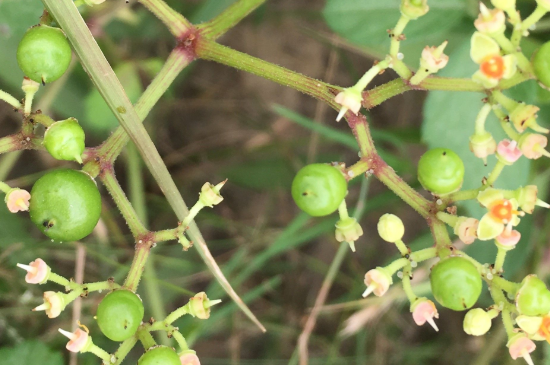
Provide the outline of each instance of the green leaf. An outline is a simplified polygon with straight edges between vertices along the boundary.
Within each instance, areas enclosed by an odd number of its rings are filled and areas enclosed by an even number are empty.
[[[207,21],[222,13],[225,9],[237,1],[235,0],[205,0],[201,5],[189,18],[192,23],[196,24]]]
[[[400,16],[399,8],[401,0],[327,0],[323,13],[328,25],[337,33],[353,43],[364,46],[381,56],[388,52],[390,41],[386,30],[394,28]],[[430,10],[426,15],[416,20],[411,21],[404,32],[407,38],[401,45],[401,52],[405,54],[405,60],[410,66],[417,67],[421,50],[427,45],[439,45],[445,40],[451,41],[465,36],[455,28],[460,25],[467,12],[466,0],[438,0],[429,2]]]
[[[63,358],[60,352],[54,352],[44,344],[42,342],[34,341],[27,341],[11,348],[4,348],[0,349],[0,365],[25,365],[29,364],[52,365],[63,365]]]

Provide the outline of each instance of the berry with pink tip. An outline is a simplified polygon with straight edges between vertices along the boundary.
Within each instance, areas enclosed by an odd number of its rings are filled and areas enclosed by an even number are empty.
[[[91,340],[87,332],[79,328],[77,328],[74,332],[70,332],[62,330],[63,329],[58,329],[58,331],[70,340],[66,345],[66,349],[72,352],[76,353],[80,352],[87,347],[89,340]]]
[[[181,365],[200,365],[200,361],[198,357],[195,352],[195,351],[190,350],[182,352],[179,356],[180,356]]]
[[[49,318],[55,318],[59,316],[61,312],[65,307],[65,302],[63,298],[61,293],[50,291],[48,291],[43,294],[44,303],[41,305],[33,309],[33,311],[45,311]]]
[[[392,279],[390,275],[386,271],[384,268],[378,267],[376,269],[372,269],[366,273],[364,281],[367,287],[367,288],[363,294],[363,297],[367,297],[370,293],[374,293],[378,297],[382,296],[388,291],[389,287],[392,283]]]
[[[521,157],[522,153],[518,146],[517,142],[508,140],[505,139],[498,143],[497,148],[497,158],[502,162],[508,165],[510,165],[516,161]]]
[[[27,274],[25,278],[25,281],[30,284],[43,284],[47,282],[51,269],[42,259],[38,258],[34,261],[32,261],[29,265],[19,264],[18,262],[17,266],[27,271]]]
[[[507,348],[508,346],[509,350],[510,355],[514,360],[520,357],[524,358],[525,361],[530,365],[534,365],[533,361],[530,356],[530,353],[534,351],[536,347],[535,343],[528,338],[523,334],[519,334],[508,341]]]
[[[411,310],[413,319],[418,326],[422,326],[427,322],[435,329],[433,330],[440,331],[435,323],[434,318],[439,318],[439,315],[434,303],[426,298],[418,298],[411,306]]]
[[[30,193],[28,191],[21,189],[15,188],[12,189],[6,194],[5,201],[9,211],[12,213],[16,213],[20,211],[29,211],[29,201],[31,197]]]

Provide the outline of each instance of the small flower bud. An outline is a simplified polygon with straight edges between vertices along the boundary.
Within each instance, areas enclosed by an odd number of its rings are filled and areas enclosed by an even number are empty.
[[[184,351],[179,354],[181,365],[200,365],[200,361],[195,351],[191,350],[188,350]]]
[[[335,121],[340,121],[349,109],[351,111],[356,115],[357,115],[361,107],[362,101],[363,100],[362,96],[361,91],[354,89],[356,88],[351,87],[345,89],[336,95],[335,102],[343,106],[342,107]]]
[[[529,159],[537,159],[543,156],[550,157],[550,153],[543,148],[547,145],[548,141],[546,137],[540,134],[526,133],[521,136],[518,143],[520,149],[525,157]]]
[[[66,304],[62,293],[50,291],[48,291],[43,294],[44,303],[41,305],[33,309],[33,311],[40,311],[44,310],[49,318],[55,318],[59,316],[61,312],[65,309]]]
[[[439,331],[437,326],[435,323],[434,318],[439,318],[439,315],[435,306],[434,303],[426,298],[419,298],[411,305],[410,309],[412,313],[413,319],[418,326],[422,326],[427,322],[435,329],[433,330]]]
[[[393,282],[391,277],[383,267],[378,267],[369,271],[365,275],[365,279],[364,281],[367,287],[367,288],[363,294],[363,297],[367,297],[370,293],[374,293],[377,296],[382,296],[388,291],[389,287]]]
[[[517,141],[511,141],[507,139],[500,141],[497,147],[497,151],[496,157],[497,155],[498,160],[507,165],[511,165],[521,157],[522,153],[518,146]]]
[[[459,239],[466,244],[471,244],[476,240],[477,236],[477,229],[480,221],[474,218],[464,217],[459,217],[454,227],[454,233],[459,236]]]
[[[483,160],[486,165],[487,161],[487,157],[495,153],[497,146],[496,142],[491,133],[487,132],[482,134],[475,134],[470,137],[470,149],[474,154],[477,157]]]
[[[25,190],[17,188],[13,188],[6,193],[5,202],[8,208],[11,213],[16,213],[20,211],[28,211],[29,207],[29,201],[31,197],[30,193]]]
[[[92,343],[91,338],[87,332],[79,328],[77,328],[74,332],[70,332],[62,330],[63,329],[58,329],[58,331],[70,340],[66,345],[66,349],[72,352],[78,353],[79,352],[85,352],[89,348]]]
[[[25,281],[30,284],[43,284],[47,282],[51,269],[42,259],[38,258],[36,260],[31,262],[29,265],[17,264],[17,266],[27,271],[27,274],[25,278]]]
[[[446,66],[450,57],[446,55],[443,52],[448,42],[444,41],[439,47],[430,47],[426,46],[423,50],[421,55],[420,66],[422,69],[426,69],[430,73],[435,73]]]
[[[536,205],[538,205],[539,201],[537,197],[538,191],[538,187],[535,185],[530,185],[518,188],[512,192],[511,197],[515,198],[518,203],[520,208],[527,213],[532,214]]]
[[[513,122],[514,126],[518,132],[523,133],[528,127],[540,133],[549,133],[549,130],[538,125],[536,120],[538,111],[541,109],[536,106],[523,103],[519,103],[510,113],[510,120]]]
[[[355,251],[353,243],[360,237],[364,234],[362,228],[355,218],[348,217],[350,218],[340,219],[336,224],[335,238],[339,242],[348,242],[352,247],[352,251]]]
[[[194,297],[190,298],[188,305],[189,310],[189,314],[200,319],[208,319],[210,315],[210,308],[215,305],[221,302],[221,300],[209,300],[205,292],[199,292]]]
[[[392,214],[384,214],[380,219],[377,226],[380,237],[386,241],[393,243],[401,240],[404,234],[404,226],[402,220],[398,217]]]
[[[429,11],[429,7],[427,4],[427,0],[402,0],[400,8],[401,13],[411,19],[416,19],[424,15]]]
[[[463,326],[464,331],[469,335],[476,336],[480,336],[486,334],[490,330],[491,326],[491,322],[492,318],[490,314],[480,308],[475,308],[468,311],[464,319]]]
[[[27,77],[24,77],[22,85],[22,89],[25,93],[32,94],[36,93],[38,91],[40,84],[34,81]]]
[[[480,14],[478,18],[473,22],[477,30],[483,33],[491,34],[500,33],[504,32],[505,28],[505,22],[506,18],[504,12],[500,9],[496,9],[490,10],[480,1]]]
[[[508,341],[507,346],[509,349],[510,356],[515,360],[520,357],[524,358],[525,361],[529,364],[534,364],[529,354],[534,351],[536,347],[535,343],[528,338],[525,334],[521,333],[513,337]]]
[[[199,200],[204,206],[208,207],[212,207],[220,203],[223,199],[220,193],[221,189],[228,180],[225,180],[215,186],[207,182],[202,186],[201,191],[199,195]]]

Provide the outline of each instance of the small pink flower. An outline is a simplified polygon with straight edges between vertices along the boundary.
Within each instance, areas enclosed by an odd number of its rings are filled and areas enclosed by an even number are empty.
[[[547,137],[540,134],[534,134],[530,133],[522,136],[520,139],[519,147],[526,158],[533,159],[538,159],[544,155],[550,158],[550,153],[544,149],[548,142]]]
[[[498,243],[503,246],[513,248],[519,241],[521,237],[521,233],[516,230],[513,230],[511,224],[508,224],[505,229],[500,235],[495,238]]]
[[[9,191],[6,196],[5,201],[10,212],[15,213],[22,211],[28,211],[29,207],[29,201],[31,197],[30,193],[25,190],[16,188]]]
[[[420,298],[416,303],[412,305],[412,313],[413,319],[418,326],[422,326],[427,322],[438,332],[438,328],[434,321],[434,318],[439,318],[439,315],[435,306],[433,302],[424,298]]]
[[[443,52],[448,42],[446,41],[437,47],[431,46],[433,47],[426,46],[423,50],[421,56],[421,67],[428,69],[432,73],[434,73],[446,66],[449,60],[449,56],[444,54]]]
[[[479,224],[479,220],[472,218],[460,217],[454,232],[458,235],[460,240],[466,244],[470,244],[474,242],[477,238],[477,231]]]
[[[50,291],[48,291],[43,294],[44,303],[41,305],[33,309],[33,311],[40,311],[44,310],[49,318],[55,318],[59,316],[61,312],[65,307],[64,300],[61,293]]]
[[[370,293],[374,293],[377,296],[382,296],[388,291],[389,287],[392,283],[391,276],[386,273],[384,269],[379,267],[380,268],[373,269],[369,271],[365,274],[365,279],[364,281],[367,287],[367,288],[363,294],[363,297],[367,297]]]
[[[195,353],[187,352],[189,353],[183,353],[180,355],[180,359],[181,365],[200,365],[200,361],[198,357]]]
[[[79,328],[77,328],[73,333],[59,329],[59,332],[71,340],[67,343],[66,348],[68,350],[77,353],[83,350],[86,346],[88,342],[89,336],[87,332]]]
[[[25,278],[26,282],[30,284],[43,284],[47,281],[50,271],[49,267],[42,259],[38,258],[32,262],[28,265],[20,264],[18,262],[17,266],[27,271],[27,274]]]
[[[498,143],[497,150],[497,157],[499,157],[507,163],[511,164],[518,160],[522,156],[522,151],[518,147],[517,141],[511,141],[505,139]]]
[[[532,365],[533,362],[529,354],[534,351],[536,347],[535,343],[525,336],[523,335],[518,335],[510,340],[507,346],[508,346],[510,355],[514,360],[520,357],[523,357],[527,363]]]
[[[482,3],[480,3],[480,14],[478,18],[473,22],[477,30],[483,33],[494,33],[504,31],[505,25],[505,15],[503,11],[499,9],[494,9],[490,10]]]

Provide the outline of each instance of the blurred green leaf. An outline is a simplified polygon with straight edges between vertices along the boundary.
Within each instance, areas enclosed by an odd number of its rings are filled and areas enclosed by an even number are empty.
[[[27,341],[11,348],[4,348],[0,349],[0,365],[29,365],[33,364],[48,365],[63,365],[63,358],[60,352],[54,352],[44,344],[42,342],[34,341]]]
[[[243,162],[229,167],[220,172],[222,176],[226,176],[232,183],[248,188],[260,190],[267,189],[273,189],[290,187],[294,174],[287,160],[280,157],[268,157],[265,159]]]
[[[390,42],[386,30],[394,28],[400,16],[399,8],[401,0],[327,0],[323,13],[328,25],[337,33],[348,40],[356,44],[365,46],[382,56],[388,51]],[[407,40],[402,42],[401,51],[405,56],[405,60],[410,66],[417,67],[421,50],[427,45],[439,45],[445,40],[449,40],[452,48],[452,42],[465,36],[461,30],[461,23],[467,12],[466,0],[439,0],[430,2],[430,11],[419,20],[411,21],[405,30]],[[471,23],[469,27],[473,29]]]
[[[238,0],[207,0],[202,3],[198,9],[193,12],[189,19],[193,24],[196,24],[207,21],[213,18],[221,13],[228,7]]]

